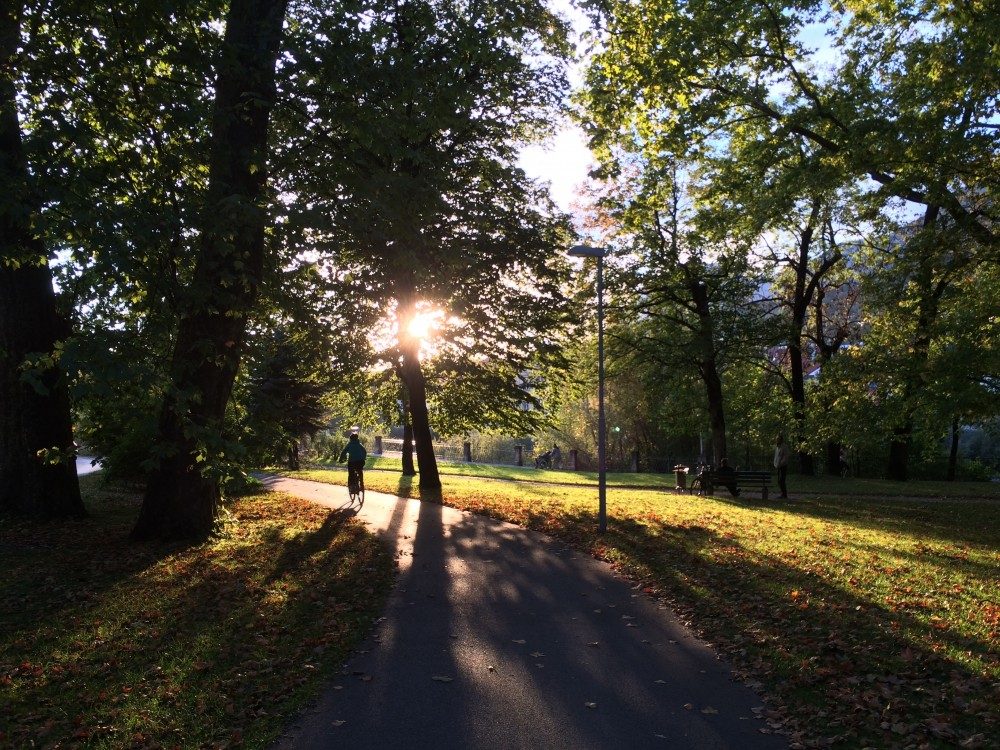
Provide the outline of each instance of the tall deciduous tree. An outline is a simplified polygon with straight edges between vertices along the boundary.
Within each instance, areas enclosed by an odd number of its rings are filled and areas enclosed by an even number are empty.
[[[923,289],[911,346],[917,358],[909,386],[900,391],[889,466],[890,476],[905,478],[924,357],[942,282],[971,256],[996,261],[1000,240],[995,172],[997,155],[995,114],[1000,94],[1000,67],[991,29],[1000,21],[996,5],[913,3],[902,0],[864,6],[758,0],[734,6],[721,0],[691,3],[680,0],[625,0],[602,4],[607,27],[604,49],[596,55],[588,73],[587,111],[594,123],[593,143],[606,150],[640,132],[651,153],[670,151],[698,156],[725,154],[747,123],[756,123],[756,150],[780,157],[790,141],[809,143],[813,157],[837,173],[840,186],[859,189],[858,205],[870,220],[887,213],[922,213],[923,232],[904,243],[893,243],[893,255],[925,259],[923,270],[914,276],[914,290]],[[809,25],[821,23],[826,32],[822,44],[826,65],[806,40]],[[935,255],[923,252],[929,244],[941,248],[945,243],[951,249]]]
[[[217,449],[218,436],[239,364],[249,316],[255,304],[265,265],[265,234],[268,213],[267,204],[268,123],[275,96],[275,65],[283,30],[287,0],[231,0],[221,54],[217,64],[208,187],[195,275],[186,291],[170,369],[171,383],[161,411],[158,440],[159,464],[152,472],[133,535],[137,538],[199,537],[212,529],[218,498],[218,478],[201,471],[205,455]]]
[[[24,150],[18,112],[18,81],[24,72],[20,64],[24,3],[13,2],[0,9],[0,510],[12,510],[45,517],[84,515],[77,479],[68,388],[59,360],[61,345],[70,331],[58,308],[49,262],[49,251],[36,229],[44,196],[38,193]]]
[[[564,83],[559,59],[567,54],[564,25],[539,1],[511,4],[489,1],[402,0],[393,4],[361,2],[340,18],[317,9],[304,17],[290,51],[298,64],[289,70],[289,85],[301,92],[298,117],[288,119],[288,172],[303,177],[287,187],[304,213],[327,213],[327,232],[313,234],[314,247],[328,251],[332,265],[351,269],[351,294],[377,300],[396,321],[398,335],[392,365],[405,383],[422,487],[440,487],[431,441],[431,409],[438,384],[478,384],[481,422],[488,424],[495,404],[512,413],[533,398],[526,374],[557,354],[555,341],[566,317],[560,284],[565,272],[554,256],[567,237],[549,202],[516,166],[517,146],[540,130],[557,103]],[[443,314],[433,347],[425,347],[409,328],[415,315],[435,309]]]

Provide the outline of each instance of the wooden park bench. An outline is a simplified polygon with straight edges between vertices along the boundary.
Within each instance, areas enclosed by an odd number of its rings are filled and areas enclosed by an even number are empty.
[[[769,495],[769,488],[771,480],[771,473],[766,471],[736,471],[735,474],[722,475],[713,470],[705,474],[704,481],[701,475],[696,475],[690,483],[690,491],[696,491],[700,494],[713,494],[718,487],[728,490],[724,483],[735,477],[736,488],[741,492],[745,489],[761,489],[761,500],[767,500]]]

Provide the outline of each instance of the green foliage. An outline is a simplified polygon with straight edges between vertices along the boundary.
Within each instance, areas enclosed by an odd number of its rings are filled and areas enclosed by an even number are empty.
[[[286,460],[291,452],[297,454],[298,441],[303,436],[313,434],[326,424],[326,407],[324,401],[331,387],[331,372],[323,352],[309,346],[307,334],[279,329],[274,336],[247,389],[243,444],[249,451],[248,458],[259,465],[277,459]]]
[[[342,15],[307,8],[294,25],[284,87],[296,92],[296,112],[279,121],[278,169],[293,177],[279,187],[294,198],[288,209],[291,232],[322,215],[326,222],[300,238],[320,254],[325,275],[334,292],[405,327],[417,310],[444,312],[432,344],[420,354],[434,423],[442,433],[457,434],[474,427],[519,430],[537,423],[541,411],[519,409],[524,402],[538,406],[534,393],[548,367],[559,364],[559,344],[570,320],[561,288],[568,271],[553,250],[568,243],[568,233],[544,193],[515,166],[518,145],[547,128],[564,83],[561,60],[568,51],[564,27],[541,3],[470,5],[414,0],[391,7],[363,2]],[[389,329],[369,357],[395,372],[401,356]]]

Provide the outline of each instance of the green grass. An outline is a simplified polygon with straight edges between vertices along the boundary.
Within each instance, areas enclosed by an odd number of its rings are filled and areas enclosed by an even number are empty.
[[[301,500],[273,493],[246,496],[227,504],[219,533],[211,541],[192,547],[133,544],[126,537],[137,511],[138,488],[103,484],[97,476],[81,478],[90,519],[54,524],[0,519],[0,747],[266,747],[288,719],[327,680],[380,611],[392,579],[392,561],[379,543],[358,523]]]
[[[438,461],[439,473],[443,475],[476,477],[488,479],[524,481],[578,485],[592,484],[597,482],[597,472],[558,470],[537,470],[533,468],[499,465]],[[673,488],[675,483],[674,474],[646,474],[609,472],[607,477],[608,486]],[[401,472],[401,458],[370,456],[366,462],[366,469],[374,471],[388,471],[397,473]],[[343,465],[316,463],[316,469],[324,470],[343,469]]]
[[[1000,498],[1000,482],[952,482],[923,480],[904,482],[876,479],[789,475],[788,484],[791,493],[834,493],[839,495],[900,496],[939,498],[984,497]],[[576,485],[592,485],[598,482],[597,472],[540,470],[533,468],[457,462],[438,461],[440,475],[474,477],[501,480]],[[674,474],[608,472],[606,486],[672,490],[676,483]],[[392,472],[398,474],[401,470],[401,459],[370,455],[366,463],[367,470]],[[313,467],[317,470],[344,470],[344,465],[318,463]],[[772,489],[777,492],[776,476],[772,481]]]
[[[1000,500],[971,498],[853,497],[832,492],[801,496],[790,501],[698,497],[659,491],[611,489],[608,494],[609,531],[604,537],[596,534],[596,490],[543,483],[491,482],[468,476],[444,475],[441,493],[426,493],[424,498],[510,521],[566,539],[578,548],[609,561],[651,593],[661,597],[725,654],[747,680],[761,685],[770,697],[773,721],[783,724],[800,746],[816,743],[846,748],[875,747],[998,747],[1000,738]],[[368,489],[420,497],[415,481],[375,470],[365,475]],[[343,473],[310,471],[299,474],[340,484]],[[832,487],[851,487],[853,480],[842,480]]]

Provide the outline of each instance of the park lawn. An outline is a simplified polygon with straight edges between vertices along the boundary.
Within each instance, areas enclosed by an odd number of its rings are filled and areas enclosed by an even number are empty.
[[[1000,499],[1000,482],[954,482],[919,480],[904,482],[880,479],[789,475],[788,482],[791,493],[861,495],[877,497],[897,497],[901,496],[939,498],[991,497]],[[438,461],[439,473],[443,475],[466,476],[493,479],[576,485],[592,485],[597,483],[597,472],[540,470],[526,467]],[[607,485],[611,487],[643,488],[673,490],[676,484],[675,474],[671,473],[644,473],[608,472]],[[400,458],[369,455],[366,465],[366,471],[388,471],[398,474],[401,470]],[[345,470],[345,465],[317,463],[313,468],[318,471]],[[772,491],[777,493],[777,481],[775,475],[772,479]]]
[[[785,729],[800,746],[873,747],[1000,747],[1000,500],[873,499],[828,495],[804,496],[790,501],[701,497],[662,492],[611,489],[608,494],[608,534],[596,535],[596,490],[534,483],[502,483],[445,474],[442,493],[425,493],[427,499],[502,519],[557,536],[609,562],[652,594],[666,599],[680,616],[723,652],[747,681],[762,686],[769,699],[770,726]],[[367,488],[419,498],[417,482],[384,472],[366,473]],[[342,472],[327,472],[325,480],[340,484]]]
[[[271,492],[237,498],[225,506],[220,530],[209,542],[189,547],[129,543],[127,536],[136,515],[140,488],[102,484],[99,476],[81,477],[89,519],[53,524],[0,519],[0,747],[266,747],[293,714],[334,673],[380,612],[394,573],[390,554],[359,523],[302,500]]]
[[[468,476],[489,479],[523,481],[577,485],[587,485],[597,483],[597,472],[559,470],[543,470],[526,467],[442,461],[438,461],[439,473],[443,475]],[[675,486],[674,474],[634,473],[608,472],[607,477],[608,486],[643,487],[671,489]],[[401,472],[401,458],[368,455],[365,471],[378,471]],[[320,471],[344,469],[344,465],[317,463],[314,468]]]

